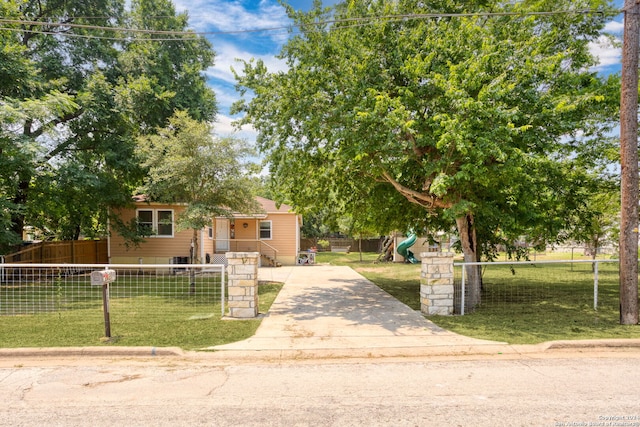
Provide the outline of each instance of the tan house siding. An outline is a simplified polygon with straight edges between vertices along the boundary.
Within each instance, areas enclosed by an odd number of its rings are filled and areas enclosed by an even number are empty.
[[[297,216],[289,214],[275,214],[267,216],[264,221],[272,220],[272,240],[264,240],[265,243],[278,249],[277,260],[283,264],[288,265],[295,265],[297,261],[299,243],[298,225]]]
[[[224,255],[225,251],[248,252],[259,252],[284,265],[296,265],[299,243],[300,216],[288,211],[292,208],[285,205],[276,207],[274,202],[267,199],[257,198],[263,207],[264,212],[254,215],[235,214],[233,218],[220,220],[212,219],[211,229],[206,228],[198,232],[199,252],[202,262],[221,263],[226,262]],[[137,210],[150,210],[156,211],[172,210],[174,223],[173,237],[149,236],[137,247],[127,247],[123,237],[113,231],[109,239],[110,263],[137,264],[170,264],[174,257],[189,257],[193,230],[176,231],[175,226],[176,219],[185,207],[177,205],[138,202],[135,209],[122,210],[117,213],[126,224],[136,218]],[[271,225],[271,239],[260,239],[260,225],[261,221],[269,221]],[[218,234],[215,228],[218,224],[229,229],[228,233]],[[220,237],[216,246],[216,236],[229,235],[225,238]]]
[[[236,244],[234,245],[235,251],[242,252],[253,252],[260,251],[257,244],[258,234],[258,223],[254,218],[250,219],[236,218],[234,222]]]
[[[169,210],[173,211],[173,238],[169,237],[154,236],[146,237],[140,245],[127,247],[123,237],[116,233],[112,233],[110,237],[110,263],[117,264],[121,263],[126,264],[136,263],[151,264],[167,264],[171,263],[174,257],[188,257],[190,251],[191,239],[193,234],[192,230],[177,231],[175,227],[175,221],[180,212],[184,210],[184,207],[174,205],[158,204],[150,204],[138,205],[136,209],[123,210],[119,212],[121,218],[126,223],[135,218],[137,210]]]

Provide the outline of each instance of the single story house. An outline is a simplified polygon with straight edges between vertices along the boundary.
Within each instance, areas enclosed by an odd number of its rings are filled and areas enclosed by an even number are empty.
[[[236,212],[230,217],[212,218],[211,225],[200,231],[198,237],[199,257],[203,263],[226,264],[225,252],[260,252],[261,266],[296,265],[300,249],[300,229],[302,225],[302,217],[292,211],[291,207],[283,204],[277,207],[274,201],[261,197],[255,197],[263,212],[245,214]],[[191,257],[193,230],[176,231],[175,222],[179,214],[185,209],[185,205],[148,202],[141,198],[135,198],[135,208],[119,210],[118,216],[126,223],[136,218],[139,225],[148,226],[154,233],[138,246],[127,245],[125,239],[115,231],[110,232],[108,247],[109,262],[113,264],[167,264],[190,263]]]

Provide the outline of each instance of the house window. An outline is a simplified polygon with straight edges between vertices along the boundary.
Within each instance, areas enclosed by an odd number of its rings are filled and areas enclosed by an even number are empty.
[[[260,239],[270,240],[272,237],[272,221],[260,221],[259,227]]]
[[[137,218],[140,234],[144,236],[153,237],[173,237],[173,210],[137,210]]]
[[[165,236],[169,237],[173,236],[173,210],[157,210],[157,236]]]
[[[153,210],[137,210],[137,220],[139,233],[144,236],[149,236],[153,235]]]

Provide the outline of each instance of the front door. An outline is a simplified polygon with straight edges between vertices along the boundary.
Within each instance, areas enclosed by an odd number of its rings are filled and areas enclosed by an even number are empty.
[[[226,252],[230,250],[230,240],[229,242],[230,234],[229,219],[216,219],[215,226],[216,252]]]

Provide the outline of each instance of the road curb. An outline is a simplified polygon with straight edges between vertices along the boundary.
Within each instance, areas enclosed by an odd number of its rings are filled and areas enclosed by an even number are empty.
[[[104,356],[108,357],[119,356],[139,357],[168,356],[185,356],[185,351],[177,347],[151,347],[147,346],[141,347],[62,347],[40,348],[4,348],[0,349],[0,358],[52,357],[100,357]]]
[[[451,345],[416,347],[376,348],[356,348],[352,349],[340,348],[306,349],[264,349],[260,350],[224,349],[203,349],[198,353],[208,352],[214,358],[221,360],[225,359],[237,361],[244,360],[278,361],[291,360],[365,359],[406,358],[489,357],[518,357],[537,354],[559,354],[571,351],[580,352],[640,351],[640,340],[631,340],[627,343],[623,340],[605,341],[601,340],[595,341],[561,341],[527,345],[494,344],[478,345]]]
[[[632,348],[640,348],[640,339],[593,339],[591,340],[565,340],[551,341],[543,344],[547,344],[547,350],[574,349],[585,349],[596,348],[609,349]]]
[[[290,349],[275,348],[255,349],[239,349],[223,350],[211,348],[205,348],[190,352],[177,347],[154,347],[150,346],[138,347],[63,347],[41,348],[0,348],[0,358],[9,359],[30,358],[101,357],[138,357],[142,358],[165,357],[193,357],[232,362],[300,360],[327,360],[405,358],[496,356],[523,356],[529,354],[541,354],[568,351],[629,351],[640,350],[640,339],[615,339],[607,340],[600,339],[596,340],[561,340],[529,345],[493,344],[479,345],[452,345],[413,347],[395,347]]]

